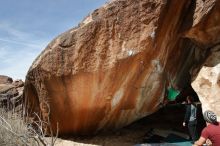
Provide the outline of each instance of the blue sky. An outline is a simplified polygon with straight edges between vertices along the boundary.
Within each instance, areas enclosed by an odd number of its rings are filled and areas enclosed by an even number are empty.
[[[75,26],[86,16],[92,11],[106,3],[107,0],[2,0],[0,3],[0,75],[7,75],[15,79],[25,79],[25,76],[29,68],[33,61],[51,40],[61,33]]]

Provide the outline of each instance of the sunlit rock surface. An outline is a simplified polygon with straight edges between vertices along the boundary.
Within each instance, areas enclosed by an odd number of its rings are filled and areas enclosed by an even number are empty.
[[[190,84],[191,78],[195,77],[209,55],[214,45],[219,42],[219,0],[205,1],[183,0],[179,1],[175,0],[114,0],[88,15],[77,27],[67,31],[54,39],[36,59],[30,68],[26,77],[25,88],[25,111],[28,116],[32,116],[34,112],[40,115],[43,120],[47,121],[48,116],[55,131],[58,122],[59,128],[59,134],[91,134],[101,130],[112,129],[116,129],[131,123],[158,110],[163,102],[165,97],[165,92],[168,87],[172,86],[180,90]],[[208,36],[209,40],[206,40],[204,33]]]
[[[194,21],[197,22],[194,26],[188,33],[188,37],[192,39],[194,41],[200,46],[203,51],[203,56],[206,56],[205,60],[203,60],[203,65],[204,65],[200,71],[199,72],[198,76],[194,76],[194,80],[192,84],[192,85],[194,89],[197,93],[202,104],[203,111],[207,110],[211,110],[215,112],[217,114],[219,121],[220,119],[220,20],[219,22],[220,16],[220,2],[211,0],[212,1],[201,1],[199,2],[204,4],[198,9],[197,8],[196,14],[200,13],[200,14],[205,16],[203,17],[197,17],[199,16],[195,17],[198,18]],[[209,8],[210,9],[210,13],[206,13],[206,12]],[[196,20],[199,19],[201,20],[198,23]]]
[[[220,118],[220,64],[219,64],[214,67],[203,67],[200,71],[198,76],[194,82],[193,81],[192,85],[194,89],[197,93],[199,97],[202,104],[203,111],[208,110],[210,110],[216,113],[218,117],[219,120]]]

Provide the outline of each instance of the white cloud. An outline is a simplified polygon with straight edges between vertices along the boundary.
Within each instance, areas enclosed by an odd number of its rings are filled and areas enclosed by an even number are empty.
[[[46,45],[47,39],[36,40],[34,34],[32,33],[23,32],[18,29],[12,28],[10,24],[8,23],[0,23],[0,75],[6,75],[11,77],[14,79],[25,79],[25,76],[29,68],[34,60],[44,48]]]
[[[24,49],[19,51],[13,52],[9,49],[5,51],[4,56],[2,55],[0,55],[1,60],[0,61],[0,65],[1,71],[0,69],[0,74],[5,75],[11,76],[12,78],[16,79],[20,79],[20,78],[24,80],[26,73],[34,60],[40,52],[40,50],[38,51],[26,51],[29,50],[33,50],[30,48],[22,48]]]
[[[0,53],[1,51],[0,56],[0,60],[4,59],[4,55],[5,57],[7,55],[7,51],[5,47],[0,47]]]
[[[0,31],[2,31],[6,33],[12,38],[17,38],[15,39],[20,40],[26,39],[30,36],[28,34],[17,29],[15,28],[17,27],[12,24],[7,22],[0,22]]]
[[[27,42],[25,42],[19,41],[6,39],[4,38],[0,38],[0,41],[11,43],[22,45],[28,46],[36,48],[40,47],[36,44]]]
[[[8,47],[9,48],[0,48],[1,53],[0,56],[0,74],[5,75],[7,75],[15,79],[25,79],[25,76],[29,68],[34,60],[40,52],[42,50],[37,50],[33,48],[27,47],[17,48],[17,52],[13,49]]]

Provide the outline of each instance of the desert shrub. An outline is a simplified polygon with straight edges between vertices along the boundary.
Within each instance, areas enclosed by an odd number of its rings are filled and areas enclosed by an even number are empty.
[[[48,121],[42,121],[36,113],[36,116],[38,120],[39,121],[30,124],[30,123],[25,122],[25,121],[22,116],[22,112],[18,113],[17,112],[13,113],[12,111],[8,111],[2,108],[0,108],[0,146],[36,146],[34,145],[39,146],[41,145],[46,146],[51,146],[55,145],[55,142],[57,137],[58,131],[57,132],[55,138],[52,134],[52,130],[51,133],[51,137],[47,137],[43,129],[43,125],[48,124],[48,127],[50,127],[50,122]]]

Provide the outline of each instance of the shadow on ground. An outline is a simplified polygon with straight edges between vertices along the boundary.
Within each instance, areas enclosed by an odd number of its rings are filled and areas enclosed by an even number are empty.
[[[98,145],[116,146],[118,145],[123,146],[134,145],[138,146],[142,145],[146,146],[151,145],[171,145],[184,146],[191,145],[188,134],[187,128],[182,126],[185,110],[185,105],[179,104],[173,105],[168,105],[162,108],[157,112],[130,125],[121,129],[114,131],[103,132],[93,136],[67,137],[61,137],[63,139],[80,143]],[[201,112],[201,107],[199,107],[198,130],[200,134],[202,128],[203,128],[205,123],[202,117]]]

